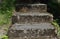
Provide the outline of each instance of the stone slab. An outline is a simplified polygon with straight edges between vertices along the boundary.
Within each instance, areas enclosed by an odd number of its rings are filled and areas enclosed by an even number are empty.
[[[16,4],[16,11],[20,12],[24,12],[22,13],[27,12],[46,12],[47,10],[47,5],[46,4],[42,4],[38,3],[39,4]]]
[[[52,24],[48,23],[42,23],[38,24],[15,24],[10,27],[8,33],[9,39],[57,39],[56,36],[55,29]]]
[[[29,12],[25,13],[21,12],[14,12],[13,15],[18,16],[18,15],[27,16],[27,15],[34,16],[48,16],[53,17],[53,15],[47,12],[46,13],[34,12]]]
[[[19,24],[24,23],[22,24],[27,23],[32,23],[30,24],[34,23],[32,24],[36,23],[47,22],[52,22],[53,20],[53,15],[52,15],[48,13],[21,13],[17,12],[13,14],[12,19],[12,24],[17,23],[21,23]]]
[[[12,25],[11,29],[16,30],[22,30],[33,29],[42,29],[40,30],[49,29],[54,29],[54,26],[50,23],[41,23],[29,24],[28,23],[24,24],[20,24],[14,23],[16,24]]]

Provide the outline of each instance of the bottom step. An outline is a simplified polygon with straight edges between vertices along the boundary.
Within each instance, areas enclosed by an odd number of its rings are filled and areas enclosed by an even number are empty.
[[[56,36],[57,36],[55,32],[55,29],[51,23],[41,23],[39,24],[15,24],[11,26],[13,27],[10,27],[8,33],[9,39],[57,39]]]
[[[12,38],[12,37],[8,39],[58,39],[56,37],[52,37],[46,36],[42,36],[38,37],[16,37]]]

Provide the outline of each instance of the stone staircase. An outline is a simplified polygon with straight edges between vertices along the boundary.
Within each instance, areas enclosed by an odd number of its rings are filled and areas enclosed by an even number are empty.
[[[9,39],[57,39],[57,37],[55,36],[57,36],[55,32],[55,28],[54,27],[51,23],[53,20],[53,15],[47,12],[47,5],[45,4],[26,4],[28,5],[21,4],[17,4],[15,5],[20,6],[18,10],[18,13],[17,11],[13,13],[12,20],[12,26],[9,27],[9,29],[8,33]]]

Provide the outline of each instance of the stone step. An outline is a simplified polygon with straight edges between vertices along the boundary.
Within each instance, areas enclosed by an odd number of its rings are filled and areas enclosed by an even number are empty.
[[[40,30],[49,29],[54,29],[54,26],[50,23],[44,22],[46,23],[42,23],[38,24],[39,23],[33,24],[19,24],[17,23],[13,24],[11,28],[14,30],[22,30],[33,29],[42,29]]]
[[[46,4],[42,4],[38,3],[40,4],[16,4],[16,11],[25,13],[28,12],[28,13],[31,12],[47,12],[47,5]]]
[[[55,37],[45,36],[41,36],[39,37],[15,37],[14,38],[12,37],[8,39],[58,39]]]
[[[8,33],[9,39],[16,39],[17,39],[18,36],[18,39],[33,39],[33,38],[36,39],[55,39],[56,37],[55,29],[53,25],[50,23],[42,23],[38,24],[15,24],[10,27]],[[39,38],[39,37],[40,37],[41,38]],[[16,37],[16,38],[15,38],[15,37]]]
[[[52,15],[48,13],[23,13],[25,14],[21,13],[14,13],[14,15],[12,17],[12,24],[17,23],[23,24],[28,23],[26,24],[31,23],[32,24],[36,23],[47,22],[52,22],[53,20],[53,15]]]

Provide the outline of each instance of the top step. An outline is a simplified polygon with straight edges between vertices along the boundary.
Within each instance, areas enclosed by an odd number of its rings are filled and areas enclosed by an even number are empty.
[[[43,12],[47,12],[47,5],[46,4],[42,4],[38,3],[39,4],[16,4],[16,11],[19,12],[23,12],[24,13],[29,12],[27,13],[32,12],[41,12],[39,13]]]

